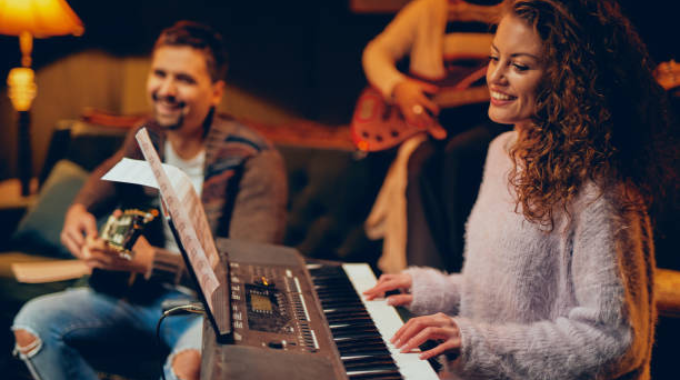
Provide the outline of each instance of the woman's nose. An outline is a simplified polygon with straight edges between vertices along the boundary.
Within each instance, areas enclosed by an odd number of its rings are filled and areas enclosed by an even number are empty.
[[[497,62],[490,62],[487,71],[487,83],[494,83],[498,84],[502,82],[505,78],[505,74],[503,66]]]

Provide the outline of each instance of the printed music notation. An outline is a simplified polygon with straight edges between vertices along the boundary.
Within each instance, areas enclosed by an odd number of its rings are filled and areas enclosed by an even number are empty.
[[[159,189],[165,211],[170,217],[179,236],[181,245],[185,250],[195,272],[200,286],[210,307],[212,308],[212,294],[220,284],[214,271],[219,262],[219,257],[204,210],[199,197],[186,174],[174,166],[162,163],[150,139],[147,129],[143,128],[137,132],[136,137],[146,161],[124,158],[102,177],[103,180],[136,184]]]

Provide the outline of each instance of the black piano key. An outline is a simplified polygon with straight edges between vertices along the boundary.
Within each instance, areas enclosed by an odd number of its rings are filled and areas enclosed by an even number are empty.
[[[390,354],[390,351],[381,347],[375,346],[366,346],[364,347],[346,347],[338,350],[343,358],[344,357],[367,356]]]
[[[357,380],[367,380],[371,379],[380,380],[403,380],[393,359],[387,347],[368,312],[342,267],[324,266],[310,271],[315,290],[320,300],[329,324],[330,330],[350,379]]]
[[[348,377],[351,380],[404,380],[399,371],[393,370],[389,371],[379,371],[362,373],[352,374],[350,373]]]
[[[346,349],[339,350],[341,358],[353,357],[358,356],[374,356],[378,355],[391,354],[388,350],[376,348],[373,349],[369,347],[360,348]]]
[[[338,348],[343,347],[349,347],[356,346],[373,344],[380,345],[384,345],[384,341],[380,338],[374,337],[375,338],[370,338],[359,340],[346,339],[344,340],[336,339],[335,342]]]
[[[437,357],[436,356],[427,360],[435,372],[439,372],[441,371],[443,367],[441,363],[439,362]],[[419,346],[419,347],[423,352],[435,348],[439,343],[435,341],[431,340],[427,340],[426,342]]]
[[[329,307],[323,308],[324,314],[331,313],[329,312],[348,313],[346,314],[355,313],[368,314],[368,312],[363,305],[357,306],[350,306],[336,305]]]
[[[330,324],[341,323],[346,322],[351,323],[363,321],[372,321],[369,314],[357,314],[355,315],[334,315],[332,316],[326,315],[327,320]]]
[[[356,324],[350,325],[345,324],[341,325],[335,325],[330,327],[332,334],[347,332],[360,332],[373,333],[373,336],[380,336],[380,333],[374,325],[366,324]]]
[[[389,352],[389,351],[384,344],[376,343],[368,343],[363,345],[357,344],[352,344],[348,345],[338,346],[338,351],[347,356],[351,354],[356,355],[360,355],[360,352],[379,352],[377,351],[385,352]]]
[[[375,370],[375,371],[382,370],[399,370],[390,355],[385,356],[369,357],[361,358],[343,359],[342,361],[346,368],[348,372],[364,370],[364,371]]]
[[[333,332],[332,330],[332,333],[333,337],[344,338],[365,338],[375,336],[375,333],[371,331],[343,331]]]
[[[345,317],[347,318],[351,318],[359,316],[366,316],[370,318],[370,315],[366,309],[362,307],[363,308],[344,308],[330,309],[324,313],[327,318],[341,318]]]
[[[323,310],[336,309],[341,308],[339,307],[350,308],[358,308],[362,306],[364,306],[359,302],[347,302],[345,303],[333,301],[329,300],[330,301],[323,301],[322,299],[321,303]]]
[[[389,349],[386,349],[384,345],[376,344],[368,344],[364,345],[350,345],[346,346],[338,347],[338,349],[342,355],[346,356],[367,355],[370,353],[389,353]]]

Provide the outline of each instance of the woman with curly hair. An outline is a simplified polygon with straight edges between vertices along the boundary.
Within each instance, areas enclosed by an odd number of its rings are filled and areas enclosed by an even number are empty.
[[[658,134],[669,126],[661,88],[654,81],[645,47],[612,0],[510,0],[507,4],[492,43],[487,77],[491,98],[488,115],[495,122],[514,125],[513,131],[502,134],[491,143],[478,199],[467,222],[465,262],[461,273],[448,275],[429,268],[410,268],[399,274],[381,276],[377,285],[365,293],[369,300],[395,289],[409,290],[387,298],[390,304],[407,306],[415,313],[426,315],[409,320],[391,340],[402,351],[412,351],[429,339],[439,342],[436,347],[420,354],[423,359],[445,354],[453,378],[514,379],[649,379],[655,317],[653,289],[654,250],[649,212],[671,171],[665,171]]]

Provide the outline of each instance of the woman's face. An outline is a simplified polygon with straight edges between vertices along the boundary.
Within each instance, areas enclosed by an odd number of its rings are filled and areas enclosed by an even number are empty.
[[[503,124],[514,124],[516,129],[528,123],[536,111],[536,102],[538,87],[543,77],[545,71],[543,57],[543,49],[542,42],[537,32],[523,20],[514,15],[510,14],[503,17],[498,26],[496,34],[492,42],[489,65],[487,71],[487,82],[490,92],[490,105],[488,113],[491,120]]]

